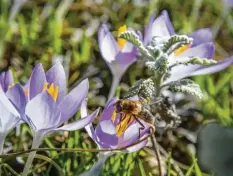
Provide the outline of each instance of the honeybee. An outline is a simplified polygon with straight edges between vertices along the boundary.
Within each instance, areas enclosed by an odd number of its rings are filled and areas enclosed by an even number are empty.
[[[138,119],[140,119],[144,121],[149,125],[152,127],[153,131],[155,130],[154,121],[155,123],[155,118],[150,112],[143,104],[141,100],[133,101],[135,100],[124,99],[120,99],[122,100],[118,100],[115,104],[115,112],[121,114],[120,121],[124,126],[121,126],[121,123],[120,124],[117,129],[118,132],[124,131],[127,127],[134,119],[139,123],[141,127],[139,129],[139,138],[140,136],[140,131],[145,129],[145,127],[143,123]]]

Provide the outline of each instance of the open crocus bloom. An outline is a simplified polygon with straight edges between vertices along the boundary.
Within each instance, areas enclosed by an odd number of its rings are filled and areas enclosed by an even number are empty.
[[[183,61],[191,57],[197,57],[202,58],[213,59],[215,50],[210,29],[200,29],[188,35],[189,37],[193,38],[193,43],[190,45],[185,45],[178,49],[170,56],[169,61],[171,64],[176,62]],[[170,72],[170,77],[165,80],[165,84],[171,81],[175,81],[183,78],[195,75],[209,74],[212,73],[217,72],[224,69],[229,66],[233,63],[233,57],[229,57],[229,58],[222,60],[216,64],[211,66],[204,66],[196,64],[194,65],[188,64],[190,65],[178,65],[173,67]],[[145,28],[144,38],[143,42],[145,46],[149,45],[153,37],[157,37],[156,36],[164,38],[169,37],[176,34],[175,33],[173,26],[169,18],[167,11],[163,11],[155,20],[154,15],[151,16],[148,24]]]
[[[15,84],[8,88],[6,92],[5,92],[2,90],[0,90],[0,153],[2,153],[3,146],[5,138],[10,131],[11,130],[18,124],[21,119],[22,116],[24,116],[26,101],[23,89],[19,84]]]
[[[82,128],[86,125],[92,122],[96,115],[97,115],[97,111],[86,117],[82,119],[64,126],[60,127],[63,123],[71,118],[77,111],[80,107],[83,100],[86,96],[88,91],[88,81],[87,79],[83,81],[66,96],[66,80],[65,73],[63,67],[60,63],[57,63],[49,70],[45,73],[41,64],[36,65],[31,75],[29,83],[27,92],[28,102],[26,106],[24,119],[29,125],[35,135],[41,137],[50,132],[64,130],[73,131]]]
[[[143,138],[149,132],[150,126],[143,121],[141,120],[140,119],[141,123],[146,127],[141,131],[140,132],[140,137],[139,135],[139,131],[140,125],[134,118],[120,121],[120,115],[116,114],[115,111],[115,104],[117,100],[118,99],[114,98],[109,101],[109,102],[104,109],[101,115],[100,116],[100,121],[96,128],[94,129],[91,123],[89,125],[85,127],[89,135],[92,139],[99,147],[101,149],[114,149],[119,148],[126,147],[132,144],[133,144]],[[127,152],[131,152],[136,151],[142,148],[147,144],[148,140],[144,140],[144,141],[140,143],[130,147],[129,147],[123,151]],[[81,116],[83,117],[87,115],[86,102],[84,101],[81,108]]]
[[[144,122],[140,120],[144,127],[143,131],[140,131],[140,137],[139,132],[140,125],[132,116],[132,119],[126,117],[125,120],[120,120],[120,115],[117,115],[115,111],[115,104],[117,100],[116,98],[112,98],[105,107],[100,117],[100,121],[95,130],[92,124],[87,125],[85,128],[87,132],[92,139],[98,146],[99,149],[114,149],[128,147],[121,152],[132,152],[137,151],[147,145],[148,139],[144,140],[138,144],[132,145],[140,140],[145,137],[149,131],[150,126]],[[99,154],[98,161],[94,164],[90,170],[81,174],[80,176],[86,176],[99,175],[101,169],[108,157],[114,154],[115,152],[110,151],[108,152],[100,152]],[[83,117],[87,116],[87,108],[86,101],[83,101],[81,108],[81,116]]]
[[[33,139],[32,148],[38,148],[45,135],[52,132],[65,130],[72,131],[80,129],[91,123],[96,116],[99,110],[94,111],[92,114],[85,117],[72,123],[65,125],[61,126],[64,122],[68,120],[77,112],[80,107],[82,102],[85,98],[88,92],[88,80],[86,79],[84,80],[68,94],[66,96],[66,79],[65,72],[63,67],[59,62],[50,69],[45,73],[41,64],[36,65],[31,75],[26,93],[28,101],[25,110],[25,115],[22,119],[27,122],[31,129],[33,133]],[[36,151],[30,153],[30,154],[25,165],[24,170],[22,175],[25,176],[29,173],[29,169],[36,154]]]
[[[137,49],[132,44],[128,42],[123,39],[119,39],[116,41],[110,32],[107,26],[106,25],[102,25],[99,29],[98,34],[98,42],[100,49],[101,54],[104,59],[108,65],[113,75],[121,77],[129,66],[134,62],[136,61]],[[127,30],[126,26],[120,27],[118,32],[119,34]]]

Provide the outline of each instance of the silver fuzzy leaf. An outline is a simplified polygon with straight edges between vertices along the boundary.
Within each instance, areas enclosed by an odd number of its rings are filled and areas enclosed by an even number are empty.
[[[174,81],[168,84],[170,90],[174,92],[179,92],[188,93],[197,97],[201,99],[202,97],[203,99],[203,95],[199,85],[193,81],[189,79],[181,79],[183,80]]]

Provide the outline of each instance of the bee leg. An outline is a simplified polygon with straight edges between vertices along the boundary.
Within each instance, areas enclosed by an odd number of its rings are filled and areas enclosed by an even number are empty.
[[[140,135],[141,130],[144,130],[145,128],[144,124],[135,116],[134,115],[135,120],[139,123],[141,127],[139,129],[139,138],[141,137],[141,133]]]

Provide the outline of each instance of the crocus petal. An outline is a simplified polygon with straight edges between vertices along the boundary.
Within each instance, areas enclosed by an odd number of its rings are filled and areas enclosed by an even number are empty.
[[[192,48],[193,47],[199,45],[203,43],[213,42],[211,41],[213,41],[212,34],[211,30],[208,28],[203,28],[205,29],[201,29],[197,30],[189,35],[188,36],[192,38],[193,38]]]
[[[46,78],[44,70],[41,64],[37,64],[33,70],[33,71],[30,78],[29,89],[29,99],[31,99],[37,95],[37,94],[41,93],[46,82]]]
[[[160,13],[164,16],[167,26],[168,30],[170,35],[174,35],[175,33],[175,31],[172,23],[170,19],[167,11],[165,10],[164,10]]]
[[[116,135],[116,130],[114,125],[111,120],[103,120],[105,121],[101,121],[96,128],[97,142],[98,140],[99,145],[103,148],[112,148],[117,145],[118,141],[118,137]]]
[[[129,66],[136,61],[136,56],[137,54],[136,49],[130,53],[125,53],[121,52],[117,54],[116,59],[116,61],[119,65],[122,70],[123,73],[128,67]]]
[[[46,90],[35,97],[30,101],[27,103],[25,113],[26,111],[26,114],[36,128],[35,130],[40,130],[55,127],[57,127],[60,121],[60,118],[61,114],[58,108],[56,103]],[[29,124],[30,126],[32,125],[30,124]]]
[[[151,32],[152,28],[152,25],[155,18],[155,14],[153,12],[151,16],[150,16],[148,24],[145,26],[144,34],[144,38],[143,42],[146,47],[150,42],[152,38],[152,30]]]
[[[21,116],[25,113],[26,102],[26,98],[22,87],[20,86],[22,85],[17,84],[15,85],[6,92],[6,95],[11,101],[17,109],[19,112]]]
[[[218,62],[217,64],[210,66],[193,65],[189,65],[185,66],[181,65],[173,68],[170,73],[171,73],[171,76],[167,79],[165,80],[164,84],[166,84],[169,82],[178,80],[184,78],[197,75],[201,75],[213,73],[220,71],[228,67],[232,64],[233,64],[233,57],[229,57],[231,58],[228,58]]]
[[[137,144],[127,148],[126,150],[125,148],[125,152],[129,153],[137,151],[141,149],[147,145],[148,141],[148,139],[145,140]]]
[[[89,123],[86,127],[85,125],[85,128],[88,134],[97,145],[97,139],[94,128],[91,122],[90,125]],[[85,118],[88,114],[87,109],[87,101],[86,99],[82,102],[81,107],[80,111],[81,109],[81,118]]]
[[[152,35],[151,37],[153,38],[155,36],[163,37],[166,36],[170,36],[169,28],[167,24],[167,20],[166,22],[167,19],[166,15],[162,14],[160,16],[155,19],[152,25],[152,31],[151,29]]]
[[[59,104],[58,106],[62,114],[62,117],[60,123],[61,124],[66,121],[74,115],[80,107],[83,100],[84,100],[87,95],[89,87],[89,84],[88,79],[85,79],[67,95],[64,98]]]
[[[190,76],[196,75],[200,75],[214,73],[222,70],[233,64],[233,56],[231,57],[218,62],[217,64],[210,66],[206,67],[202,66],[196,70],[191,73]]]
[[[102,24],[99,29],[98,34],[98,43],[100,44],[104,38],[106,34],[110,32],[106,24]]]
[[[111,120],[114,109],[115,111],[115,107],[114,103],[115,104],[117,100],[117,98],[114,98],[110,100],[105,107],[102,113],[100,118],[100,122],[106,120]]]
[[[204,43],[191,48],[179,55],[175,57],[174,58],[175,61],[183,61],[190,58],[190,57],[194,57],[196,56],[202,58],[206,58],[210,59],[213,58],[214,54],[214,49],[215,51],[214,44],[211,42],[207,43]],[[163,83],[165,84],[171,81],[176,81],[176,80],[190,76],[195,71],[200,68],[201,68],[201,65],[180,65],[173,67],[170,72],[170,77]]]
[[[163,84],[166,84],[172,81],[176,81],[178,80],[192,75],[193,72],[199,68],[201,68],[201,65],[179,65],[174,67],[173,67],[170,72],[170,76],[165,80]]]
[[[47,81],[49,84],[54,83],[55,86],[58,86],[58,96],[56,101],[58,102],[63,99],[66,93],[66,77],[64,69],[60,62],[58,62],[46,72],[46,77]]]
[[[20,121],[19,114],[17,111],[5,95],[4,92],[1,92],[0,95],[0,132],[6,134]]]
[[[0,102],[2,102],[2,105],[3,103],[7,111],[11,112],[14,116],[20,117],[20,115],[13,105],[7,97],[4,92],[0,92]]]
[[[122,136],[119,141],[119,146],[122,147],[132,144],[138,141],[141,137],[142,136],[148,132],[149,132],[150,127],[149,129],[149,127],[144,121],[140,120],[141,122],[144,126],[145,127],[144,130],[140,130],[140,137],[139,134],[139,130],[142,126],[138,123],[134,123],[128,127]]]
[[[5,134],[7,134],[12,128],[16,126],[16,125],[20,120],[20,118],[14,115],[9,111],[6,109],[4,104],[0,100],[0,133]]]
[[[107,32],[106,34],[106,27],[101,26],[98,33],[99,39],[99,43],[100,51],[102,56],[108,64],[115,60],[115,57],[120,50],[119,46],[118,46],[116,41],[110,32]]]
[[[92,122],[97,115],[99,111],[99,109],[98,109],[95,111],[90,115],[88,115],[85,117],[72,123],[68,124],[54,130],[52,131],[65,131],[63,130],[69,131],[73,131],[83,128],[89,124],[92,123]]]
[[[174,58],[179,61],[185,59],[189,58],[190,57],[194,57],[207,58],[212,59],[214,55],[215,48],[213,43],[211,42],[207,43],[204,43],[191,48],[185,51],[179,55]]]

